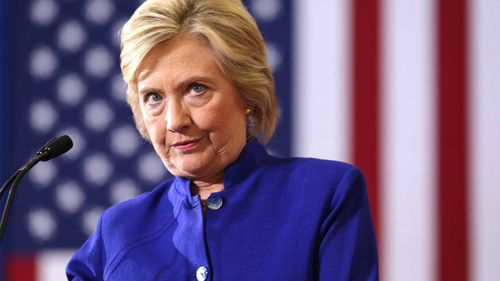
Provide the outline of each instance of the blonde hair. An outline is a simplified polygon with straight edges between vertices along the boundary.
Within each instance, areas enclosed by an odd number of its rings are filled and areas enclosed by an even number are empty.
[[[137,128],[144,138],[149,139],[139,107],[139,99],[137,89],[137,71],[141,63],[151,49],[161,43],[172,39],[179,34],[187,34],[203,39],[213,48],[220,66],[223,71],[233,82],[244,102],[246,108],[251,110],[249,116],[252,122],[247,122],[247,136],[257,136],[265,143],[271,138],[274,132],[278,116],[278,112],[273,75],[267,61],[264,40],[255,22],[240,0],[148,0],[141,5],[123,27],[121,34],[121,68],[124,80],[127,84],[127,101],[132,110]]]

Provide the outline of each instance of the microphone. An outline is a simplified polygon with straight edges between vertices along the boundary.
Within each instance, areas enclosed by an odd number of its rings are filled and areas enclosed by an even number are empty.
[[[41,148],[37,151],[36,155],[40,156],[40,161],[47,161],[57,157],[65,153],[71,149],[73,145],[73,143],[70,137],[66,135],[62,135],[64,136],[57,137],[50,140]]]
[[[50,140],[36,152],[35,156],[30,159],[25,165],[14,173],[0,189],[0,200],[3,193],[12,185],[10,189],[0,223],[0,242],[2,239],[8,216],[10,212],[17,187],[22,177],[34,166],[41,161],[47,161],[57,157],[65,153],[71,149],[73,145],[73,143],[70,137],[66,135],[61,135],[63,136],[56,137]]]

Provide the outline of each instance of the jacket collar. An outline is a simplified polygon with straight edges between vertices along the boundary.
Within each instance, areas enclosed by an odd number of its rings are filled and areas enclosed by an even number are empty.
[[[265,148],[257,139],[253,138],[246,145],[240,154],[237,160],[226,167],[224,174],[224,189],[229,189],[239,184],[247,179],[250,174],[260,167],[263,163],[268,157],[267,152]]]
[[[229,189],[241,183],[242,182],[269,157],[265,148],[257,139],[253,138],[244,147],[236,161],[227,166],[224,172],[224,190]],[[182,177],[175,177],[173,184],[173,186],[180,194],[191,198],[190,187],[190,180]]]

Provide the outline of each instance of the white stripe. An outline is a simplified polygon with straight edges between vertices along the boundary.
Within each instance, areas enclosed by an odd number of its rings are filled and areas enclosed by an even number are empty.
[[[66,265],[74,252],[74,250],[52,250],[50,251],[44,251],[37,254],[36,262],[37,266],[37,281],[59,281],[67,280],[65,273],[65,269]]]
[[[408,281],[433,280],[435,276],[434,260],[435,256],[435,233],[433,233],[435,212],[434,204],[435,160],[434,132],[435,128],[434,75],[434,8],[432,0],[384,0],[382,4],[382,93],[382,176],[381,184],[382,242],[383,264],[381,280],[395,281],[404,280]]]
[[[293,121],[294,141],[293,154],[299,156],[307,156],[348,161],[350,153],[349,149],[350,107],[348,96],[349,70],[348,66],[349,54],[349,39],[348,34],[349,8],[347,0],[324,1],[318,0],[305,1],[301,0],[295,0],[294,5],[295,14],[294,43],[295,56],[294,78],[294,108]]]
[[[470,280],[484,281],[491,280],[498,280],[500,273],[500,53],[500,1],[479,0],[470,2],[471,19],[470,50],[471,81],[470,102],[470,160],[471,182],[470,186],[471,224],[471,273]]]

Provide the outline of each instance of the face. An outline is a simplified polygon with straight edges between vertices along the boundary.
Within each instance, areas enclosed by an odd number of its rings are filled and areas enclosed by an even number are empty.
[[[150,51],[139,68],[137,81],[140,109],[151,143],[166,167],[173,175],[185,177],[195,180],[208,181],[222,177],[224,168],[236,159],[246,143],[246,133],[245,116],[243,103],[236,89],[229,78],[225,76],[218,64],[212,48],[206,43],[198,39],[186,36],[179,36],[169,41],[161,44]]]

